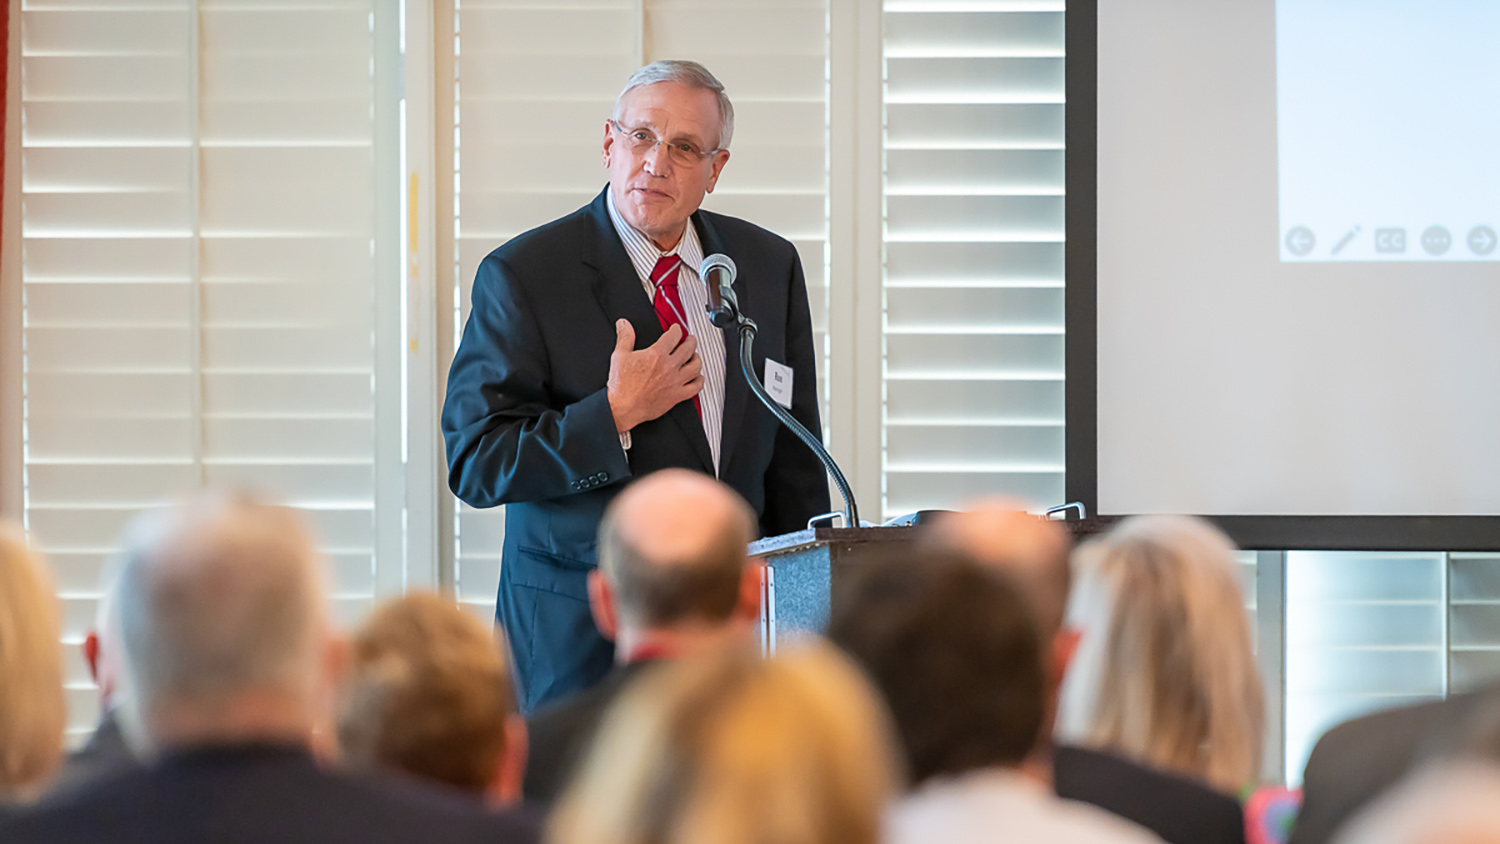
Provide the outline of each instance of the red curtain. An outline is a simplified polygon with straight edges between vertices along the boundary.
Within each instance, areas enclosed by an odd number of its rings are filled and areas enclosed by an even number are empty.
[[[0,0],[0,68],[5,68],[5,84],[0,84],[0,186],[4,186],[5,166],[6,131],[7,126],[9,69],[8,48],[9,44],[10,0]],[[0,231],[3,231],[3,201],[0,201]],[[2,197],[4,191],[0,191]]]

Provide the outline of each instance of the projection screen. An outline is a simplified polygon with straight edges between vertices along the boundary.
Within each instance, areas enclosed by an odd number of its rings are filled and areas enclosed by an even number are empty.
[[[1479,0],[1091,0],[1068,6],[1068,494],[1100,514],[1193,513],[1216,517],[1244,546],[1267,548],[1500,548],[1500,109],[1500,3]]]

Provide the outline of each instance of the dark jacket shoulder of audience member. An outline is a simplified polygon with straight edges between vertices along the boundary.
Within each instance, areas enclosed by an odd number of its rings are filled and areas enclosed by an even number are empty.
[[[1058,744],[1053,748],[1053,774],[1056,793],[1063,798],[1089,803],[1152,830],[1169,844],[1242,844],[1246,839],[1244,810],[1239,801],[1205,785],[1199,781],[1149,767],[1117,755],[1086,747]]]

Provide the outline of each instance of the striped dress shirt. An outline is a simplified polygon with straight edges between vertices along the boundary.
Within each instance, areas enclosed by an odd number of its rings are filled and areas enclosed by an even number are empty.
[[[679,272],[679,290],[688,331],[697,341],[704,379],[704,384],[699,394],[702,422],[717,473],[720,467],[726,359],[723,331],[712,325],[706,312],[707,291],[698,274],[704,255],[695,227],[689,221],[684,235],[672,250],[660,251],[646,236],[629,225],[616,210],[612,191],[606,191],[606,202],[611,220],[625,247],[641,281],[648,300],[654,299],[656,290],[651,280],[651,271],[662,256],[676,254],[683,262]]]

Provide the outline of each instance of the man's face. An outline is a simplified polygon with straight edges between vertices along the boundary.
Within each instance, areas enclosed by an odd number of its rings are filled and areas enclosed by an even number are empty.
[[[711,192],[730,153],[723,150],[686,165],[674,160],[664,143],[639,155],[630,150],[627,137],[605,121],[602,158],[610,174],[610,186],[618,213],[633,227],[645,234],[661,249],[671,249],[682,235],[689,216],[698,209],[706,193]],[[714,149],[719,145],[720,118],[715,93],[674,82],[662,82],[633,88],[622,98],[618,125],[627,132],[642,128],[668,143],[687,142],[702,151]]]

